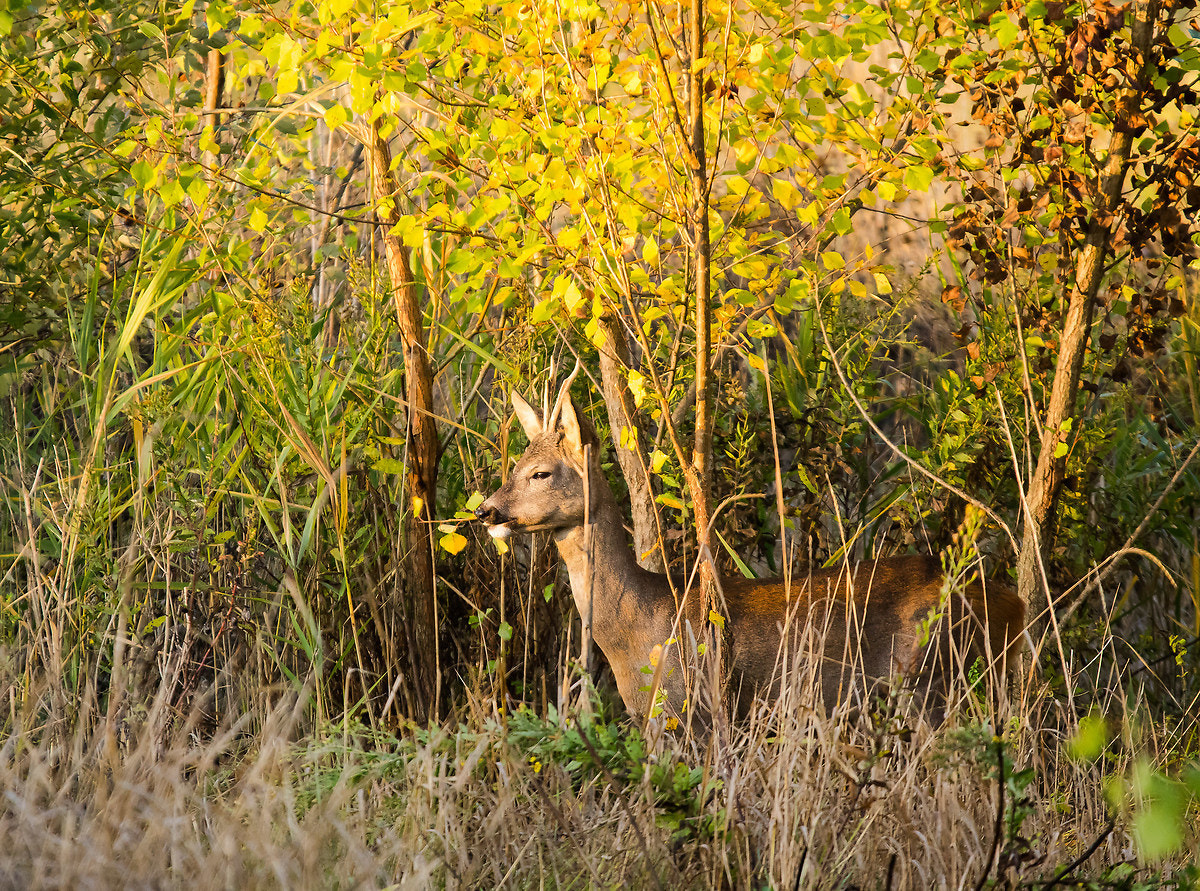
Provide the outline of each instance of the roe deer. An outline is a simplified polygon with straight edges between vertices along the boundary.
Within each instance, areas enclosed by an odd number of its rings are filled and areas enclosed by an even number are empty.
[[[826,707],[865,691],[865,684],[903,674],[915,690],[938,701],[955,665],[970,665],[975,657],[1000,666],[1019,649],[1024,615],[1022,600],[999,583],[969,585],[964,595],[943,593],[944,572],[932,557],[907,556],[861,562],[850,572],[843,568],[814,571],[787,584],[781,579],[720,578],[725,626],[722,642],[729,699],[743,715],[755,695],[774,696],[779,688],[782,664],[814,671]],[[568,380],[546,422],[514,390],[511,401],[530,442],[504,485],[475,511],[492,537],[505,538],[515,532],[550,531],[568,571],[573,595],[586,629],[590,618],[593,637],[611,665],[623,703],[632,714],[645,717],[654,705],[654,692],[676,716],[686,710],[688,640],[702,639],[706,619],[696,592],[681,597],[683,584],[639,567],[629,544],[618,505],[601,469],[599,442],[589,423],[580,417],[567,392]],[[650,665],[658,686],[651,690]]]

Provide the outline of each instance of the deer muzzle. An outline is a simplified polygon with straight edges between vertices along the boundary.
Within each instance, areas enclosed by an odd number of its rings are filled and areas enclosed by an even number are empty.
[[[490,499],[476,509],[475,516],[482,522],[487,525],[488,534],[493,538],[504,539],[512,535],[513,531],[509,525],[511,518],[495,506]]]

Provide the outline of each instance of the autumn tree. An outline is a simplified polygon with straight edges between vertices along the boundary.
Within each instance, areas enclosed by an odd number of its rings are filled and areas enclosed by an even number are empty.
[[[1046,563],[1053,552],[1056,513],[1076,445],[1096,394],[1108,390],[1105,382],[1128,374],[1130,360],[1159,350],[1173,318],[1182,311],[1180,270],[1197,257],[1195,224],[1200,198],[1194,175],[1200,152],[1195,131],[1200,57],[1192,35],[1196,3],[1142,0],[1121,6],[1098,2],[975,5],[949,8],[921,57],[934,78],[948,147],[939,158],[945,178],[960,185],[962,196],[950,205],[949,242],[965,257],[970,300],[982,314],[1002,306],[1013,324],[1011,338],[995,328],[982,333],[984,356],[978,381],[984,387],[1006,372],[1023,395],[1022,415],[1030,440],[1014,430],[1018,474],[1022,482],[1022,536],[1017,583],[1037,629],[1054,620]],[[973,121],[987,132],[982,150],[961,150],[951,136],[965,98]]]

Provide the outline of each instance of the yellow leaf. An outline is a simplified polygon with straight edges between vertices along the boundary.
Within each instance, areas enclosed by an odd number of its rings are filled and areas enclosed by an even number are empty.
[[[457,554],[464,549],[468,542],[466,537],[456,532],[452,532],[442,537],[440,544],[442,548],[452,554]]]
[[[714,610],[710,610],[708,618],[710,623],[714,625],[719,629],[724,630],[725,624],[725,618]]]
[[[881,295],[891,294],[893,289],[889,279],[885,274],[878,272],[873,273],[876,286],[877,293]]]
[[[759,149],[756,143],[749,139],[743,139],[736,143],[733,147],[737,161],[744,166],[749,166],[753,164],[757,158],[759,153]]]
[[[607,337],[604,331],[600,328],[599,321],[599,316],[593,316],[585,326],[584,333],[597,349],[603,349],[607,341]]]
[[[646,396],[646,384],[644,376],[639,372],[632,369],[629,373],[629,387],[634,399],[635,406],[640,407]]]
[[[683,511],[685,507],[682,501],[677,497],[669,493],[662,493],[655,499],[659,502],[677,510]]]
[[[793,210],[801,204],[803,197],[792,182],[786,179],[774,179],[772,185],[773,197],[787,210]]]
[[[347,109],[339,104],[332,106],[324,112],[323,117],[327,127],[331,130],[335,130],[346,123],[349,119],[350,115]]]
[[[495,546],[498,553],[503,555],[509,552],[509,546],[503,539],[493,538],[491,540]]]
[[[764,55],[764,45],[757,43],[750,46],[747,55],[747,59],[750,64],[758,64],[762,59]]]
[[[568,280],[563,291],[563,300],[568,310],[573,312],[577,306],[581,303],[584,298],[576,284],[572,281]]]
[[[845,261],[841,254],[835,251],[828,251],[821,254],[822,262],[826,269],[831,270],[841,269],[845,267]]]
[[[412,501],[412,511],[414,515],[419,516],[422,511],[424,503],[422,498],[419,496],[413,496]]]
[[[268,222],[268,218],[265,212],[261,208],[255,207],[251,212],[249,220],[249,225],[252,230],[259,233],[263,232]]]

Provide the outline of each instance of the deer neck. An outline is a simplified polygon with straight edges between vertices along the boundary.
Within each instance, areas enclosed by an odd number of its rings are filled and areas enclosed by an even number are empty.
[[[555,541],[570,578],[572,593],[583,622],[591,625],[595,641],[608,656],[634,648],[650,648],[655,638],[668,636],[674,617],[673,609],[663,608],[673,603],[666,576],[646,571],[639,566],[624,528],[619,508],[599,468],[593,468],[588,522],[555,532]],[[652,641],[645,645],[643,638]]]

